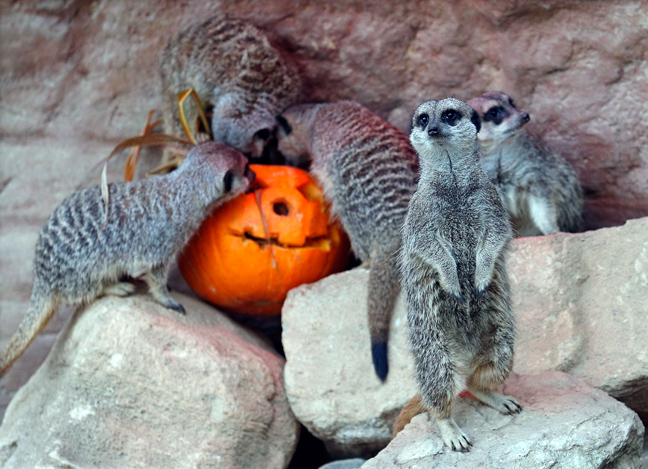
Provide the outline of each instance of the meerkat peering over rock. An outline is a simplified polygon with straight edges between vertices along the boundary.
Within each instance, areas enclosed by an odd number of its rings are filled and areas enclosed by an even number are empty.
[[[471,441],[456,424],[451,414],[454,399],[465,386],[476,398],[503,413],[517,413],[522,409],[515,399],[494,392],[504,381],[512,368],[515,328],[505,264],[507,246],[512,236],[509,221],[495,188],[480,166],[480,153],[476,135],[480,126],[480,120],[476,112],[463,102],[449,98],[439,101],[429,101],[419,106],[412,117],[410,140],[419,157],[420,175],[417,189],[411,200],[403,229],[403,244],[401,250],[402,283],[407,302],[409,334],[421,394],[410,401],[396,421],[394,435],[416,414],[427,411],[435,417],[445,446],[458,451],[468,451]]]
[[[0,357],[0,377],[5,373],[47,324],[62,302],[72,304],[89,303],[97,297],[106,294],[124,296],[134,292],[133,284],[118,281],[123,276],[137,277],[144,274],[151,294],[162,305],[184,313],[184,308],[170,296],[166,286],[169,265],[211,209],[246,190],[254,176],[247,166],[247,160],[243,154],[217,142],[207,142],[193,148],[177,170],[169,174],[138,181],[109,184],[108,214],[105,218],[105,204],[98,185],[75,192],[56,208],[43,228],[37,241],[34,259],[34,284],[28,310],[17,331]]]
[[[467,103],[480,114],[482,129],[478,136],[482,155],[482,166],[497,186],[504,205],[511,217],[514,229],[522,236],[547,235],[561,231],[578,232],[583,230],[582,210],[583,206],[583,192],[577,175],[572,166],[563,158],[544,144],[539,138],[528,133],[523,127],[530,120],[529,113],[517,109],[509,95],[499,92],[489,92]]]
[[[160,72],[161,77],[164,127],[166,133],[178,136],[184,136],[178,113],[178,93],[193,87],[202,105],[212,111],[211,128],[213,138],[254,157],[260,156],[266,143],[273,137],[276,129],[276,116],[287,107],[298,102],[301,94],[301,82],[295,66],[270,40],[261,30],[242,20],[217,16],[183,30],[168,44],[161,55]],[[195,123],[198,116],[196,105],[186,105],[187,117],[191,126]]]
[[[333,215],[339,218],[350,238],[353,251],[361,261],[370,263],[370,273],[368,297],[368,317],[374,366],[377,376],[384,382],[388,373],[387,344],[391,312],[400,288],[400,277],[397,260],[401,239],[400,230],[406,214],[408,202],[416,187],[417,159],[406,135],[357,103],[345,101],[331,104],[299,105],[289,108],[279,119],[279,150],[292,164],[302,164],[310,159],[312,172],[322,187],[326,198],[330,201]]]

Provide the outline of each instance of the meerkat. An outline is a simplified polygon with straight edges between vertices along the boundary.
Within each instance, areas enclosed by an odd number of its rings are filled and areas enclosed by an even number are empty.
[[[453,401],[465,386],[479,400],[505,414],[521,412],[521,405],[513,398],[494,392],[504,381],[512,368],[514,342],[516,334],[505,264],[507,246],[512,237],[510,223],[495,188],[481,167],[477,133],[481,127],[478,114],[464,102],[450,98],[420,104],[412,117],[410,140],[419,157],[420,177],[416,191],[411,199],[404,225],[400,260],[403,287],[407,303],[409,339],[415,362],[416,375],[421,391],[406,407],[396,423],[395,434],[416,414],[427,411],[435,417],[442,438],[446,446],[457,451],[468,451],[471,443],[468,437],[457,425],[452,417]]]
[[[467,103],[480,114],[482,129],[478,136],[482,155],[482,166],[497,186],[503,203],[509,214],[515,230],[521,236],[547,235],[559,232],[578,232],[583,230],[583,191],[575,170],[565,159],[547,146],[537,137],[528,133],[523,127],[530,119],[529,114],[518,109],[508,95],[500,92],[489,92]]]
[[[409,143],[407,135],[383,120],[358,103],[346,101],[337,103],[301,105],[291,107],[279,117],[278,149],[289,162],[301,166],[308,160],[312,174],[321,185],[326,199],[331,202],[331,213],[339,219],[350,238],[354,254],[370,268],[367,304],[373,364],[378,377],[384,382],[388,373],[387,344],[391,312],[400,288],[400,277],[397,260],[401,237],[400,230],[405,217],[409,200],[415,189],[418,164],[416,155]]]
[[[217,16],[183,30],[168,44],[161,55],[160,68],[163,108],[164,131],[169,135],[184,136],[178,113],[178,94],[187,89],[194,89],[202,106],[212,111],[211,128],[213,140],[224,143],[253,157],[260,157],[266,144],[276,134],[276,116],[287,107],[298,102],[301,94],[301,81],[296,67],[285,55],[261,30],[242,20]],[[188,122],[193,125],[199,116],[195,105],[186,105]],[[170,156],[165,154],[165,164]]]
[[[184,307],[170,296],[166,286],[166,280],[170,264],[211,209],[246,190],[255,174],[249,169],[244,155],[219,143],[207,142],[193,148],[177,170],[169,174],[138,181],[109,184],[108,214],[104,225],[105,205],[98,185],[75,192],[56,208],[42,229],[36,245],[34,260],[34,284],[27,313],[0,358],[0,377],[4,374],[28,347],[38,334],[47,324],[62,302],[70,304],[88,303],[102,295],[126,296],[134,291],[133,284],[118,281],[124,275],[135,277],[143,275],[153,298],[166,307],[184,313]]]

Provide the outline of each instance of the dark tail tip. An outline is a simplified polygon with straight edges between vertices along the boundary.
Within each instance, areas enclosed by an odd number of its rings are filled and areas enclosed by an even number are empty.
[[[374,367],[376,374],[381,381],[385,382],[388,372],[387,345],[388,344],[384,341],[372,344],[372,356]]]

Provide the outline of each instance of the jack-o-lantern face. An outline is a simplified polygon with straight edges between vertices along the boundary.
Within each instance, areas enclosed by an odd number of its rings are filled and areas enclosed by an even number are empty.
[[[339,224],[330,221],[322,192],[305,171],[285,166],[249,165],[257,176],[252,185],[254,192],[241,195],[221,207],[205,220],[196,234],[185,248],[179,259],[179,267],[186,281],[197,294],[222,308],[242,314],[267,315],[279,314],[287,292],[300,284],[313,282],[342,269],[347,265],[350,251],[349,243]],[[263,219],[258,207],[263,211]]]

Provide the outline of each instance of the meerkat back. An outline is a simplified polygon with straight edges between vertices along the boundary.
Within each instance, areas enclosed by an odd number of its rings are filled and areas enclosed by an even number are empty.
[[[289,160],[299,164],[311,158],[311,170],[322,187],[326,197],[331,202],[333,214],[339,218],[350,237],[354,252],[362,261],[371,263],[368,298],[368,318],[371,337],[372,355],[376,374],[384,381],[388,373],[387,352],[387,340],[390,317],[400,286],[397,258],[401,238],[400,229],[407,211],[407,204],[415,189],[418,161],[406,135],[357,103],[347,101],[329,104],[293,106],[280,117],[279,150]]]
[[[211,127],[213,138],[254,157],[260,156],[266,143],[275,135],[276,117],[283,109],[299,101],[301,93],[301,82],[295,66],[278,47],[272,44],[267,35],[254,26],[242,20],[218,16],[183,30],[169,43],[162,53],[160,67],[165,132],[179,136],[183,135],[178,113],[178,93],[190,88],[195,90],[202,105],[213,113]],[[193,125],[198,116],[195,105],[186,106],[189,123]]]
[[[561,231],[578,232],[583,230],[583,192],[577,175],[573,168],[565,159],[523,128],[530,119],[529,114],[518,109],[508,95],[498,92],[489,92],[468,102],[480,115],[482,122],[482,129],[478,136],[482,153],[482,162],[484,169],[498,187],[503,202],[510,215],[515,230],[522,236],[545,235]]]
[[[123,276],[137,277],[143,275],[154,299],[165,307],[184,313],[184,308],[170,296],[166,286],[166,279],[170,262],[189,239],[207,213],[217,205],[246,190],[254,176],[247,166],[247,159],[239,152],[217,142],[207,142],[193,148],[177,170],[169,174],[139,181],[109,184],[108,203],[103,200],[99,186],[90,187],[73,193],[56,208],[42,229],[37,242],[34,257],[34,282],[29,307],[18,329],[0,357],[0,377],[4,374],[21,355],[54,315],[60,303],[76,304],[87,303],[102,295],[126,296],[135,290],[132,284],[120,281]]]

